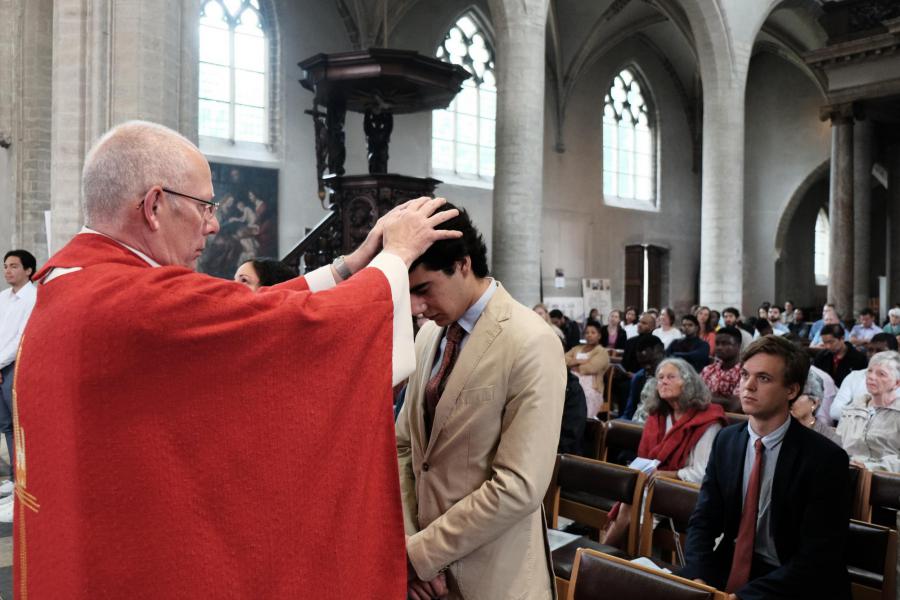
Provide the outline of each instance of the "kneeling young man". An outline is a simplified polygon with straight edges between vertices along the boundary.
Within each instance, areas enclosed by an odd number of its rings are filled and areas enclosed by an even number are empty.
[[[554,583],[541,504],[553,473],[567,378],[562,346],[551,328],[534,312],[513,299],[500,283],[488,276],[486,246],[465,211],[440,226],[464,232],[462,238],[435,243],[409,270],[413,310],[431,319],[419,333],[416,342],[416,371],[409,381],[406,400],[397,420],[397,441],[410,573],[410,598],[416,600],[442,596],[470,600],[508,598],[539,600],[554,598]]]
[[[742,355],[740,404],[750,423],[731,426],[721,431],[715,440],[696,508],[690,520],[684,567],[679,574],[684,577],[699,579],[742,600],[803,599],[850,599],[850,590],[844,557],[851,501],[847,455],[839,446],[793,419],[789,412],[790,406],[802,392],[810,365],[805,350],[782,338],[769,334],[752,343]],[[723,534],[722,539],[716,547],[716,538]]]

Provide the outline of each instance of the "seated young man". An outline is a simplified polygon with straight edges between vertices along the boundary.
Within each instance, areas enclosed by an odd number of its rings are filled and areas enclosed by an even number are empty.
[[[743,411],[749,415],[749,423],[731,426],[721,431],[715,440],[695,512],[691,516],[681,576],[700,580],[729,593],[731,599],[756,600],[850,599],[850,587],[844,558],[851,499],[847,455],[839,446],[790,417],[790,406],[802,392],[810,366],[805,350],[777,336],[767,335],[752,343],[742,355],[740,398]]]
[[[705,367],[701,372],[701,376],[712,394],[712,401],[722,405],[729,412],[740,412],[739,392],[740,386],[740,352],[742,341],[742,336],[738,328],[725,326],[716,332],[715,357],[715,362]]]

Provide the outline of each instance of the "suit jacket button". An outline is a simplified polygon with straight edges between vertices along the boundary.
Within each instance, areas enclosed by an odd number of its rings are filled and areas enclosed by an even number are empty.
[[[428,463],[423,463],[422,468],[422,470],[427,472],[429,469],[430,468]]]

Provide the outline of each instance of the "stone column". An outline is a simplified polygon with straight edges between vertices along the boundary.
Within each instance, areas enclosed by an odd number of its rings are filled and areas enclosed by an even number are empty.
[[[870,268],[871,248],[870,238],[871,226],[871,208],[873,152],[873,125],[870,121],[863,120],[855,122],[853,136],[853,186],[854,190],[853,207],[854,245],[853,280],[853,313],[857,314],[868,305],[871,295],[871,272]]]
[[[703,227],[701,232],[700,303],[720,310],[728,306],[741,307],[743,303],[744,153],[745,86],[743,77],[722,77],[715,87],[704,87],[703,140],[703,161],[701,187],[701,206]],[[751,299],[751,303],[758,303],[760,299]]]
[[[43,213],[50,208],[51,77],[53,0],[13,0],[0,3],[0,180],[0,215],[0,239],[4,248],[23,248],[33,252],[40,266],[48,257]]]
[[[888,253],[888,267],[887,271],[889,291],[888,296],[888,308],[900,302],[900,145],[894,145],[889,152],[889,185],[888,216],[889,220]]]
[[[53,107],[51,157],[53,167],[50,186],[54,251],[58,250],[80,229],[83,220],[80,204],[81,171],[86,153],[95,140],[112,126],[130,119],[150,120],[183,131],[190,136],[196,136],[196,61],[197,27],[199,8],[197,0],[53,0],[53,46],[63,50],[53,52],[52,73],[52,103]]]
[[[490,0],[489,4],[494,21],[498,95],[497,102],[496,148],[494,188],[492,270],[515,299],[529,306],[540,300],[540,275],[544,133],[545,37],[548,0]]]
[[[828,302],[834,304],[839,314],[846,320],[853,320],[853,296],[854,240],[853,209],[854,176],[853,143],[853,117],[851,104],[826,107],[823,111],[823,116],[830,118],[832,125],[832,139],[829,212],[830,230],[830,246],[829,281],[827,291]]]

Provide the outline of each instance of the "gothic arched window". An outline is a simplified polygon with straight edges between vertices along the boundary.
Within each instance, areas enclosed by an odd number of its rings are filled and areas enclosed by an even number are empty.
[[[604,98],[603,127],[603,194],[607,204],[631,208],[656,208],[656,144],[655,125],[650,104],[649,89],[641,81],[634,70],[626,67],[615,76]]]
[[[465,68],[472,76],[463,83],[462,89],[447,109],[433,111],[432,128],[432,166],[433,170],[491,179],[494,174],[496,105],[496,83],[494,73],[494,52],[490,42],[474,13],[468,12],[458,19],[446,34],[436,52],[437,57]]]
[[[829,218],[824,208],[819,211],[815,224],[814,245],[814,268],[815,280],[817,285],[827,285],[829,280],[830,242],[830,223]]]
[[[202,3],[199,30],[199,108],[198,129],[200,135],[236,141],[253,142],[267,144],[271,143],[269,116],[270,81],[269,72],[270,49],[266,23],[258,0],[206,0]]]

